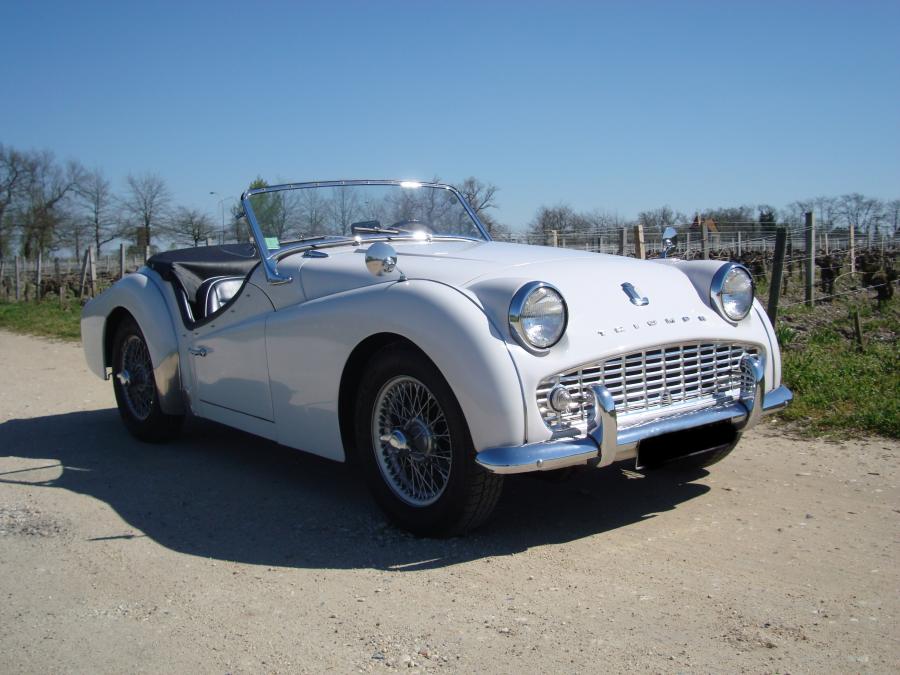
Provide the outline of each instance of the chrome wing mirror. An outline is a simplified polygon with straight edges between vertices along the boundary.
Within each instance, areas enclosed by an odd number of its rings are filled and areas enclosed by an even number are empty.
[[[666,258],[675,249],[677,240],[677,231],[672,227],[666,227],[662,234],[662,244],[661,257]]]
[[[369,246],[365,253],[365,263],[368,270],[374,276],[379,277],[385,274],[393,272],[396,268],[398,256],[395,250],[390,244],[383,242],[376,242]],[[401,281],[405,280],[405,276],[399,269]]]

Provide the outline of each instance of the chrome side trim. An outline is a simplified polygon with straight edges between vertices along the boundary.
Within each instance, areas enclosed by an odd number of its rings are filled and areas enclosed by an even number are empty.
[[[763,412],[773,412],[786,406],[792,399],[792,393],[783,385],[762,398],[760,386],[763,378],[758,378],[752,395],[725,406],[709,408],[680,415],[660,418],[649,422],[621,429],[615,429],[615,415],[608,415],[600,393],[601,422],[593,426],[587,436],[575,439],[568,439],[486,449],[477,454],[476,462],[491,473],[509,474],[549,470],[587,464],[599,457],[598,466],[604,466],[627,454],[642,440],[678,431],[724,422],[731,422],[742,432],[753,426],[760,418]],[[755,376],[762,366],[758,361],[753,367]],[[599,394],[592,388],[594,396]],[[611,439],[616,438],[614,446]]]

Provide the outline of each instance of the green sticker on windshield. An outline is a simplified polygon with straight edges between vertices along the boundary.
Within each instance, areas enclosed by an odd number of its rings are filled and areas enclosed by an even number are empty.
[[[279,241],[277,237],[265,237],[266,247],[270,250],[276,250],[280,248]]]

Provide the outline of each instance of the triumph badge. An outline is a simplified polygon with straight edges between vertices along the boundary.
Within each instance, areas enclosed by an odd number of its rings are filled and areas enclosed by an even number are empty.
[[[628,296],[633,305],[642,306],[649,304],[649,299],[646,297],[642,297],[640,294],[630,282],[626,282],[621,285],[622,288]]]

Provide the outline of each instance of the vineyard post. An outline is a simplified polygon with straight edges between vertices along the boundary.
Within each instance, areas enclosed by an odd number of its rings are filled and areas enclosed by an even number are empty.
[[[42,270],[42,252],[38,251],[36,263],[36,288],[35,299],[38,303],[41,299]]]
[[[810,307],[814,307],[815,255],[815,219],[814,212],[805,212],[806,255],[805,303]]]
[[[634,226],[635,256],[641,260],[646,258],[643,225],[639,223]]]
[[[738,231],[737,236],[737,256],[740,258],[742,255],[742,235],[741,231]]]
[[[708,232],[708,227],[706,222],[702,222],[700,227],[701,231],[701,239],[702,257],[705,261],[709,259]]]
[[[778,227],[776,231],[775,247],[771,281],[769,290],[768,315],[773,326],[775,325],[781,288],[785,256],[787,237],[787,232],[785,227]]]
[[[90,280],[91,298],[96,297],[97,291],[97,262],[93,247],[89,247],[90,257]]]
[[[856,269],[855,242],[855,225],[851,223],[849,227],[849,245],[850,267],[851,275],[855,277]]]
[[[21,294],[20,285],[21,287],[20,275],[21,261],[18,255],[15,258],[15,301],[19,303]]]

